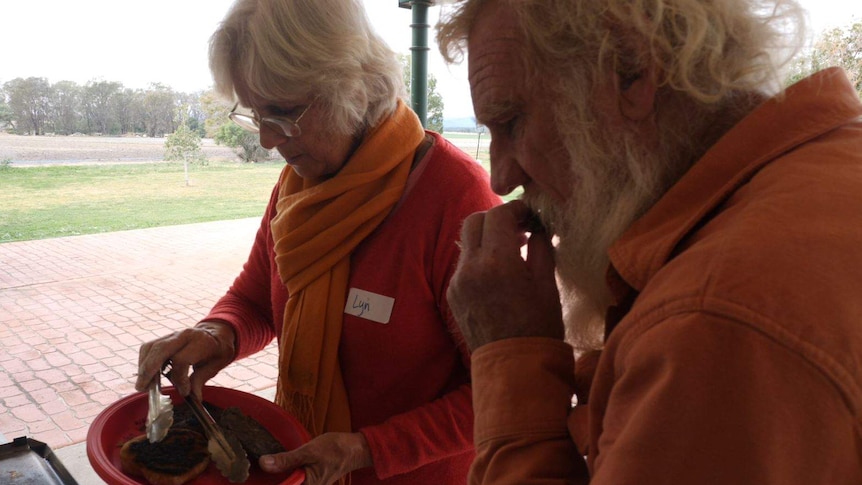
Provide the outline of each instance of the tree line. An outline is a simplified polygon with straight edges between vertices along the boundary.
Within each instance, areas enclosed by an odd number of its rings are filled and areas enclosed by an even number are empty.
[[[162,137],[175,132],[182,122],[202,137],[214,137],[219,129],[227,120],[227,111],[211,90],[192,93],[177,92],[170,87],[159,83],[150,84],[146,89],[131,89],[116,81],[90,81],[83,85],[70,81],[62,81],[51,84],[45,77],[14,78],[0,86],[0,129],[13,133],[31,135],[71,135],[75,134],[120,136],[132,134],[153,137]],[[443,131],[443,99],[436,90],[436,79],[430,74],[428,86],[428,126],[435,131]],[[399,56],[403,67],[405,84],[410,85],[409,56]]]
[[[90,135],[120,135],[135,134],[153,137],[161,137],[176,130],[181,119],[196,131],[202,127],[206,117],[200,105],[204,93],[180,93],[165,85],[156,83],[149,85],[147,89],[131,89],[116,81],[90,81],[83,86],[71,81],[60,81],[52,84],[44,77],[15,78],[3,84],[0,90],[0,128],[13,133],[32,135],[54,134],[59,135],[85,134]]]

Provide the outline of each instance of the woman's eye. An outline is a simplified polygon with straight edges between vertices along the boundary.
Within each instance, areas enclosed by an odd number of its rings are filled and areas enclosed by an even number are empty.
[[[268,116],[273,117],[277,117],[281,118],[284,117],[291,118],[297,115],[300,111],[298,106],[294,107],[287,108],[277,107],[272,107],[269,111]]]

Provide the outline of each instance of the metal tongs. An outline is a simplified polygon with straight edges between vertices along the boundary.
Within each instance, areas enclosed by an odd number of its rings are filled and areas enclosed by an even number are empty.
[[[169,396],[161,394],[161,388],[160,383],[161,375],[157,375],[153,380],[148,389],[148,411],[146,423],[146,434],[150,443],[155,443],[161,441],[166,435],[170,427],[173,423],[173,410],[172,401]]]
[[[221,473],[232,483],[240,483],[245,481],[249,475],[250,464],[246,453],[237,437],[231,433],[224,433],[212,416],[203,405],[198,397],[191,392],[184,398],[195,416],[202,426],[208,439],[208,450],[212,459]],[[171,361],[167,361],[161,373],[166,377],[176,386],[170,376],[172,370]]]

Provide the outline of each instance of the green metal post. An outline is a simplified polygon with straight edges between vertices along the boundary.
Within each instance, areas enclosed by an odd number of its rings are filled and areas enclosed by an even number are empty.
[[[427,120],[427,92],[428,54],[430,49],[428,43],[428,35],[430,27],[428,19],[428,9],[434,2],[430,0],[412,0],[412,22],[411,26],[412,30],[411,63],[411,103],[424,128]]]

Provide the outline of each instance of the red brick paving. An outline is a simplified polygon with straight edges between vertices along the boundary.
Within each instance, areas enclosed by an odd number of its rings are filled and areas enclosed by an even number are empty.
[[[259,221],[255,218],[238,220],[0,244],[0,433],[7,441],[23,435],[48,444],[53,450],[84,441],[91,422],[106,406],[132,393],[139,345],[144,342],[194,324],[228,288],[246,260]],[[209,383],[255,393],[275,385],[277,353],[273,343],[263,352],[231,365]]]

